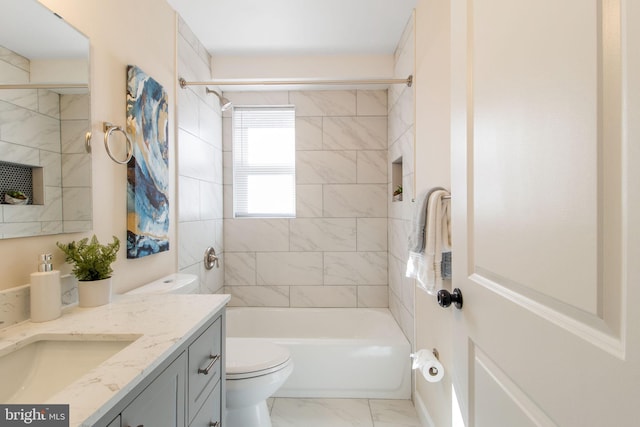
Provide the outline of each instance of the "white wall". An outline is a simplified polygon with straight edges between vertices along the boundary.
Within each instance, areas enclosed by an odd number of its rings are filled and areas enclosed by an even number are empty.
[[[31,70],[30,82],[40,82],[75,83],[89,83],[87,79],[89,75],[89,64],[83,59],[66,59],[62,60],[52,59],[32,59],[30,72]]]
[[[214,79],[290,79],[294,78],[303,79],[311,78],[332,79],[359,79],[392,77],[394,63],[392,55],[315,55],[275,56],[216,56],[212,62],[212,70]],[[233,90],[232,86],[227,89]]]
[[[175,271],[177,266],[175,175],[175,115],[176,73],[175,46],[176,34],[175,13],[164,1],[152,0],[96,0],[89,2],[82,0],[41,0],[44,4],[59,14],[91,39],[91,100],[93,140],[92,168],[93,178],[93,213],[94,231],[101,240],[108,241],[114,234],[126,243],[126,167],[110,160],[101,144],[103,120],[124,126],[126,114],[126,65],[135,64],[163,85],[168,95],[171,108],[169,120],[171,192],[170,197],[172,221],[169,232],[171,247],[169,251],[136,260],[128,260],[122,248],[115,266],[114,285],[116,291],[128,289]],[[55,245],[56,241],[68,242],[89,235],[85,233],[27,238],[0,240],[0,269],[3,273],[0,283],[0,290],[28,283],[30,273],[36,269],[38,253],[53,252],[55,264],[59,268],[62,255]]]
[[[437,186],[450,189],[450,37],[449,0],[419,0],[416,11],[416,188],[418,192]],[[415,402],[419,412],[426,406],[433,426],[451,426],[451,381],[453,357],[451,353],[451,322],[452,308],[444,309],[439,307],[435,298],[416,288],[415,305],[416,348],[437,348],[446,373],[444,379],[438,383],[428,383],[420,375],[416,376],[416,387]],[[452,256],[455,264],[456,256],[454,249]],[[455,188],[451,195],[455,198]],[[450,287],[450,283],[445,283],[445,287]]]

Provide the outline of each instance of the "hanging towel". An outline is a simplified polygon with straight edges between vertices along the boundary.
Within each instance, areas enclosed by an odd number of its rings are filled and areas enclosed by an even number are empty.
[[[428,218],[430,210],[429,205],[433,210],[439,205],[443,205],[436,214],[435,210],[430,212],[433,218],[431,221],[432,231],[429,235],[435,239],[436,216],[441,219],[437,221],[440,237],[440,251],[451,251],[449,200],[441,198],[450,194],[441,187],[435,187],[422,194],[418,198],[414,212],[412,232],[408,239],[409,253],[405,275],[418,281],[419,286],[431,294],[435,294],[436,289],[435,270],[435,253],[428,257],[425,252],[427,245],[427,231],[429,222]],[[440,191],[437,201],[432,198],[437,191]],[[442,267],[438,266],[438,271],[442,271]]]
[[[451,223],[451,212],[450,197],[442,200],[443,207],[444,211],[442,215],[442,254],[441,271],[442,279],[452,279],[452,258]]]
[[[407,277],[416,279],[420,282],[425,281],[426,275],[426,265],[424,255],[427,208],[429,197],[434,191],[442,189],[438,187],[429,190],[418,196],[415,203],[412,227],[412,231],[408,237],[408,247],[409,253],[405,275]]]
[[[443,252],[451,252],[449,199],[442,199],[446,196],[449,196],[449,192],[445,190],[437,190],[432,192],[428,200],[425,237],[424,262],[424,274],[417,277],[419,286],[429,293],[434,294],[438,288],[442,287],[442,259]]]
[[[450,252],[443,252],[442,255],[442,278],[445,279],[452,279],[452,253]]]
[[[427,206],[430,195],[435,191],[445,189],[441,187],[435,187],[423,193],[417,198],[414,211],[412,227],[412,232],[409,236],[408,241],[408,248],[410,252],[419,253],[423,253],[425,246],[424,241],[426,226]]]

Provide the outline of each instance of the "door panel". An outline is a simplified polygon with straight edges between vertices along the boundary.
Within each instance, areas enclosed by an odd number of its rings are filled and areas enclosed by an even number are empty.
[[[468,56],[472,85],[467,101],[471,123],[467,144],[472,154],[469,163],[468,199],[473,204],[467,212],[472,242],[468,255],[476,281],[516,294],[522,303],[564,318],[563,327],[573,328],[580,335],[585,327],[620,338],[620,293],[619,258],[604,247],[615,251],[620,245],[619,186],[622,171],[618,164],[605,159],[619,159],[620,147],[620,82],[619,61],[620,31],[607,23],[620,12],[613,2],[601,3],[578,0],[562,2],[563,9],[554,8],[557,2],[547,0],[524,6],[505,0],[470,1],[467,29],[470,35]]]
[[[512,282],[594,314],[598,313],[597,217],[598,177],[595,173],[598,153],[597,14],[596,3],[577,0],[559,2],[554,0],[521,3],[508,0],[472,1],[473,109],[473,189],[474,257],[476,266],[504,284]],[[576,244],[569,250],[562,244],[569,241]],[[549,280],[549,271],[554,273],[554,280]],[[556,282],[567,283],[569,286],[557,286]],[[574,293],[577,286],[582,292]]]
[[[535,403],[531,401],[525,393],[483,352],[478,347],[473,348],[474,365],[473,369],[475,406],[476,410],[475,418],[477,426],[495,427],[496,414],[499,414],[502,425],[523,427],[546,426],[556,426]]]
[[[625,118],[627,99],[623,52],[636,52],[640,46],[638,37],[623,39],[624,22],[634,22],[624,0],[585,1],[581,0],[453,0],[452,5],[452,224],[455,254],[453,286],[462,288],[465,305],[454,317],[455,374],[454,382],[467,426],[632,426],[635,419],[626,390],[639,388],[640,366],[637,353],[628,350],[640,340],[631,334],[629,301],[622,296],[635,295],[627,284],[631,264],[624,262],[630,250],[627,232],[640,222],[626,210],[638,196],[638,183],[633,183],[623,165],[626,155],[634,152],[624,134],[636,130]]]

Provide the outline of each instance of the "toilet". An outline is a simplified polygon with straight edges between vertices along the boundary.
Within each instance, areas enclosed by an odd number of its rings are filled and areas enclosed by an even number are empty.
[[[196,275],[192,274],[176,273],[159,279],[147,284],[126,292],[125,295],[148,294],[193,294],[198,293],[199,289],[198,279]]]
[[[266,401],[273,394],[282,386],[293,370],[293,363],[288,349],[270,342],[257,339],[232,337],[226,339],[227,368],[226,377],[226,427],[272,427]]]
[[[288,349],[267,341],[249,338],[226,338],[226,384],[226,420],[225,427],[272,427],[266,400],[282,386],[293,370],[293,363]],[[198,292],[198,277],[192,274],[176,273],[162,278],[127,292],[124,295],[168,293],[181,294],[189,294]]]

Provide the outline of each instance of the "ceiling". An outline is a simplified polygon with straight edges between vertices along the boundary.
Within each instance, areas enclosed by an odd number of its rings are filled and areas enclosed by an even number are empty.
[[[88,39],[69,25],[65,21],[38,2],[33,0],[0,0],[0,8],[2,12],[0,16],[0,45],[31,59],[66,58],[86,58],[89,51],[89,44]]]
[[[209,52],[213,55],[342,55],[365,54],[392,54],[415,5],[417,0],[166,0],[177,11]]]

